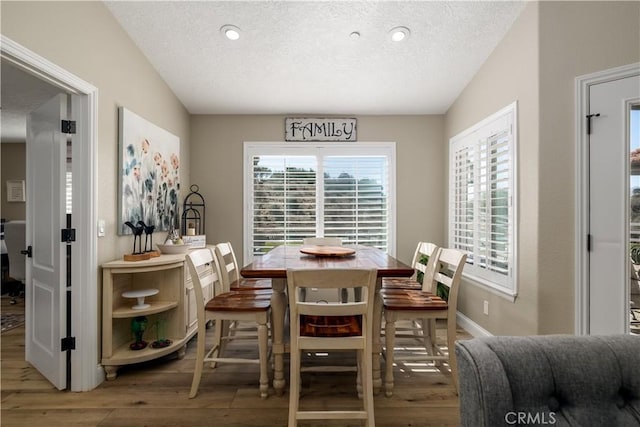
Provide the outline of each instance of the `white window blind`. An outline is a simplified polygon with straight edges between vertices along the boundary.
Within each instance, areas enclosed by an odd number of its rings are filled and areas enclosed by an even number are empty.
[[[304,237],[314,235],[316,227],[316,179],[317,163],[315,157],[290,156],[253,156],[253,254],[263,254],[279,244],[301,242]]]
[[[516,191],[515,176],[515,164],[516,136],[515,127],[516,107],[514,103],[457,136],[451,139],[450,156],[450,197],[449,246],[465,251],[468,255],[464,274],[482,283],[512,295],[516,295],[515,269],[516,263],[516,221],[514,200]]]
[[[393,175],[394,145],[390,143],[369,145],[301,145],[268,143],[245,143],[245,176],[251,179],[249,185],[245,185],[245,200],[248,206],[245,218],[245,252],[245,258],[263,254],[280,244],[301,244],[305,237],[340,237],[345,244],[359,244],[373,246],[389,252],[394,248],[393,198],[395,189]]]
[[[387,158],[383,156],[368,156],[364,157],[350,156],[331,156],[324,159],[324,213],[323,218],[324,236],[342,238],[344,244],[359,244],[373,246],[387,251],[388,229],[388,175]]]

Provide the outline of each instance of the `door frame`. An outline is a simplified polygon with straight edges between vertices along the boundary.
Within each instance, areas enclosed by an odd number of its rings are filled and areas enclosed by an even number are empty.
[[[76,350],[71,352],[71,391],[87,391],[93,389],[104,380],[104,372],[99,362],[99,329],[97,241],[96,225],[97,199],[97,155],[98,89],[92,85],[5,36],[0,34],[0,57],[22,70],[41,79],[65,92],[79,95],[80,100],[79,105],[72,105],[77,122],[77,143],[72,146],[72,171],[74,177],[72,195],[73,200],[72,215],[77,237],[72,252],[72,268],[71,275],[73,286],[71,301],[72,316],[71,323],[72,336],[76,337]]]
[[[575,173],[574,178],[576,199],[574,208],[575,214],[574,268],[575,272],[575,294],[574,298],[575,310],[575,335],[589,335],[589,254],[587,248],[587,236],[589,229],[589,167],[588,144],[589,140],[586,128],[586,116],[589,112],[589,91],[591,86],[638,75],[640,75],[640,63],[636,63],[575,77]]]

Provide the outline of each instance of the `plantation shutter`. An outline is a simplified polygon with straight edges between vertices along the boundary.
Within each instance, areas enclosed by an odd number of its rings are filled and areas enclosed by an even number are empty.
[[[341,144],[343,143],[293,144],[289,143],[245,142],[244,153],[244,218],[244,261],[249,262],[253,257],[263,255],[273,248],[283,244],[302,244],[305,237],[338,237],[346,245],[364,245],[376,247],[391,254],[395,252],[395,209],[394,205],[395,183],[395,144],[383,142]]]
[[[324,195],[323,202],[323,234],[327,237],[341,237],[344,244],[359,244],[376,247],[386,251],[388,247],[388,160],[387,156],[370,156],[364,157],[342,156],[326,156],[323,160]]]
[[[453,209],[453,216],[454,220],[452,224],[453,234],[453,248],[468,252],[467,263],[474,264],[474,254],[473,254],[475,235],[475,224],[474,220],[475,216],[474,205],[475,196],[474,177],[474,161],[475,157],[474,148],[468,145],[464,145],[457,150],[454,155],[455,159],[455,169],[453,174],[455,179],[453,184],[455,201]]]
[[[506,288],[508,292],[515,293],[513,270],[515,247],[515,217],[511,201],[515,190],[514,163],[514,134],[513,129],[514,111],[507,111],[483,122],[463,134],[452,139],[450,154],[450,246],[468,253],[465,274],[497,288]]]
[[[301,243],[304,237],[315,235],[316,227],[316,176],[317,164],[315,156],[254,156],[252,173],[253,181],[253,255],[260,255],[281,244]]]

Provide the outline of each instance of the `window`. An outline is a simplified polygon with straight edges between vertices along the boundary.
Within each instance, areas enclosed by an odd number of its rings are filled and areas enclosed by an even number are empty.
[[[515,268],[516,264],[516,217],[515,213],[516,187],[516,128],[517,106],[513,103],[450,140],[449,169],[449,247],[462,250],[468,253],[465,275],[476,281],[511,295],[516,296]]]
[[[394,143],[321,143],[315,144],[245,143],[245,242],[245,259],[264,254],[275,246],[283,244],[299,244],[307,237],[340,237],[345,244],[357,244],[373,246],[393,254],[395,248],[394,233],[395,147]]]

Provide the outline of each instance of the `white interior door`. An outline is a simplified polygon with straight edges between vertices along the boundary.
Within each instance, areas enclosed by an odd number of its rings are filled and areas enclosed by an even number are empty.
[[[589,95],[590,114],[599,116],[592,118],[589,142],[589,168],[590,172],[589,199],[590,206],[589,221],[591,240],[591,250],[589,258],[589,333],[593,334],[628,333],[629,309],[629,245],[630,241],[629,226],[630,217],[629,212],[630,185],[629,178],[629,156],[632,138],[638,136],[631,134],[629,121],[631,108],[640,101],[640,76],[633,76],[590,86]]]
[[[27,243],[32,249],[32,255],[27,262],[26,303],[26,359],[60,390],[66,388],[66,355],[61,350],[61,339],[66,330],[66,256],[61,239],[61,229],[66,228],[65,203],[66,135],[61,133],[61,120],[67,117],[67,95],[59,94],[30,114],[27,119]]]

